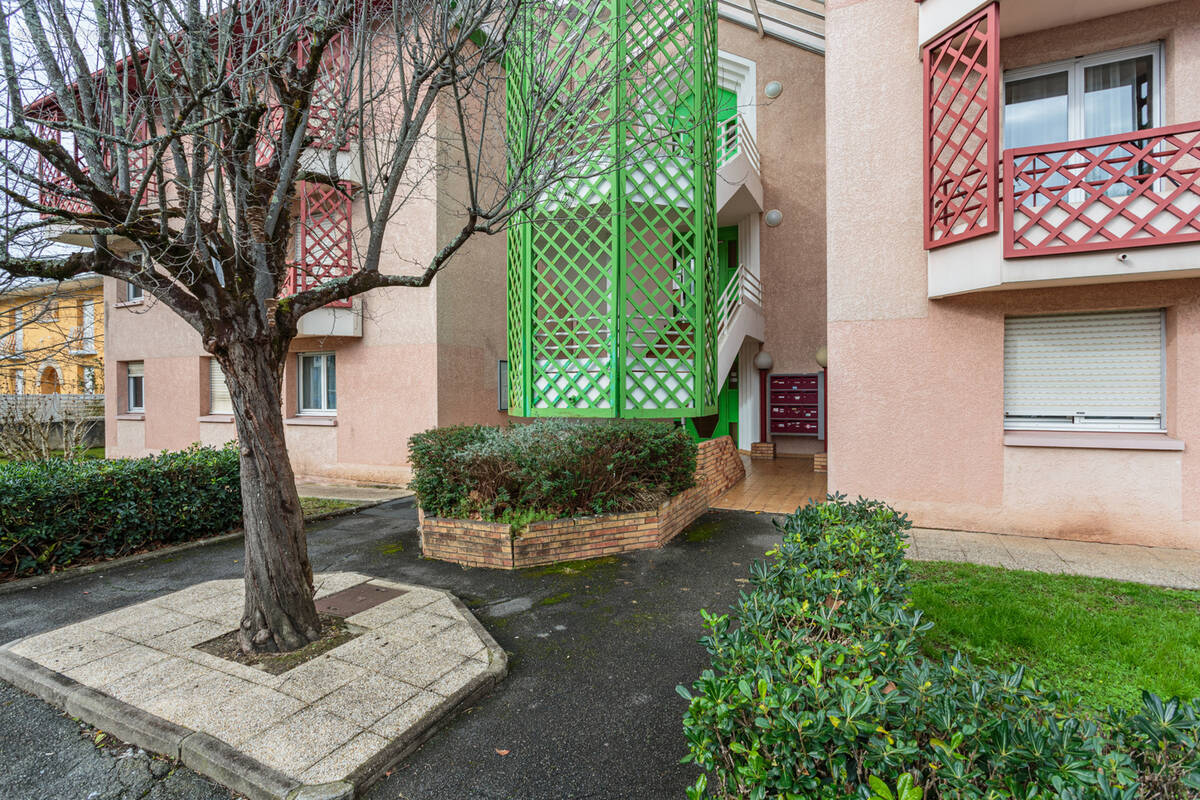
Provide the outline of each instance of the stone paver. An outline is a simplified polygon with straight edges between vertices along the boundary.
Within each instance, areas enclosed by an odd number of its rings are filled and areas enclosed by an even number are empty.
[[[938,560],[964,562],[1059,574],[1070,574],[1130,581],[1176,588],[1200,589],[1200,551],[1050,539],[1003,534],[921,528],[913,528],[908,556],[912,559],[929,561]]]
[[[212,776],[237,787],[222,770],[246,772],[251,785],[262,787],[368,779],[359,769],[368,761],[382,769],[393,751],[395,756],[464,698],[488,689],[505,673],[507,657],[461,604],[442,591],[376,579],[352,571],[316,575],[317,598],[366,582],[400,590],[399,596],[347,619],[360,636],[278,676],[196,650],[195,645],[236,627],[242,589],[240,580],[212,581],[20,640],[0,648],[0,664],[11,674],[29,661],[27,686],[60,672],[85,687],[66,697],[70,709],[74,695],[93,691],[85,697],[108,722],[120,715],[123,703],[133,707],[127,727],[137,735],[139,712],[184,729],[171,746],[188,761],[190,735],[212,737],[198,769],[212,761]],[[219,742],[231,747],[231,757],[222,761]],[[243,771],[237,750],[254,761]],[[267,777],[255,783],[255,769]],[[136,742],[155,750],[156,743]]]
[[[788,514],[805,505],[812,499],[819,501],[826,497],[827,474],[813,472],[813,461],[811,457],[780,457],[770,460],[755,460],[743,455],[742,459],[746,469],[746,478],[735,485],[712,503],[715,508],[752,511],[765,513]]]

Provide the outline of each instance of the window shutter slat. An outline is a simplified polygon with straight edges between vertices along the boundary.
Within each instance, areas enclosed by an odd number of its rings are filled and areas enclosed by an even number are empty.
[[[210,358],[209,362],[210,366],[210,413],[217,414],[233,414],[233,408],[229,390],[222,369],[215,358]]]
[[[1074,424],[1075,417],[1085,417],[1085,423],[1103,426],[1106,421],[1119,428],[1160,429],[1163,398],[1163,315],[1161,310],[1058,315],[1006,319],[1005,326],[1005,414],[1007,423],[1048,424]]]

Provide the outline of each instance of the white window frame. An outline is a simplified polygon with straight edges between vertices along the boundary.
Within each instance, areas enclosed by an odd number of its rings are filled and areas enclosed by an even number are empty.
[[[336,416],[337,412],[335,398],[335,406],[331,408],[326,407],[328,392],[328,357],[336,357],[336,353],[332,351],[320,351],[318,352],[307,352],[298,354],[297,365],[297,413],[302,416]],[[309,358],[320,358],[321,387],[319,392],[321,407],[306,407],[304,403],[304,361]],[[336,359],[334,365],[334,374],[336,377]]]
[[[145,387],[144,374],[144,361],[126,362],[126,410],[131,413],[145,413],[145,402],[144,391]],[[129,373],[130,367],[136,364],[140,367],[139,374],[135,375]],[[135,393],[141,396],[141,404],[134,406]],[[138,392],[134,391],[135,385],[138,387]]]
[[[93,366],[85,366],[83,369],[83,383],[82,387],[84,394],[96,394],[97,383],[96,378],[96,368]]]
[[[1078,141],[1086,138],[1084,131],[1085,120],[1083,103],[1085,70],[1090,67],[1148,55],[1152,57],[1152,87],[1153,95],[1151,128],[1163,126],[1164,93],[1163,88],[1163,41],[1155,41],[1150,43],[1111,50],[1079,57],[1005,71],[1004,84],[1060,72],[1068,72],[1068,141]],[[1003,119],[1007,106],[1002,97],[1001,108],[1002,119],[1001,133],[1004,129]]]
[[[1166,383],[1167,371],[1166,348],[1166,309],[1158,309],[1160,316],[1160,353],[1159,357],[1160,391],[1160,405],[1157,426],[1153,427],[1145,421],[1130,417],[1122,418],[1077,416],[1071,419],[1065,417],[1051,418],[1040,418],[1018,417],[1010,418],[1004,411],[1004,429],[1013,431],[1024,430],[1078,431],[1166,434],[1166,406],[1167,398]],[[1035,316],[1041,315],[1012,315],[1016,317]]]

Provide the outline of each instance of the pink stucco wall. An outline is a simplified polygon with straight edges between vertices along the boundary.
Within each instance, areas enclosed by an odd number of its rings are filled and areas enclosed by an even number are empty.
[[[912,515],[917,524],[1081,539],[1200,548],[1200,396],[1194,391],[1200,368],[1200,280],[1186,279],[984,292],[936,300],[927,298],[927,263],[921,237],[921,87],[916,4],[881,0],[831,0],[828,5],[827,95],[845,100],[828,108],[829,246],[830,490],[885,498]],[[1003,323],[1006,315],[1150,307],[1168,309],[1167,384],[1169,435],[1185,442],[1184,451],[1005,446],[1003,426]],[[1006,67],[1024,66],[1160,39],[1165,40],[1166,124],[1200,119],[1200,86],[1189,78],[1200,64],[1200,1],[1184,0],[1057,30],[1040,31],[1001,41],[1001,62]]]

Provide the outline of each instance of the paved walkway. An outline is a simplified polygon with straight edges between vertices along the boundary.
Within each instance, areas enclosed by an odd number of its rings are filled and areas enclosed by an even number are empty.
[[[753,511],[763,513],[790,514],[813,499],[820,501],[826,497],[826,473],[813,473],[813,462],[811,457],[781,457],[771,460],[755,460],[743,455],[742,460],[746,467],[747,477],[729,490],[712,504],[716,508]]]
[[[686,703],[674,692],[677,684],[690,684],[710,662],[702,644],[701,609],[723,610],[735,601],[751,563],[779,540],[768,515],[710,512],[669,546],[585,564],[510,572],[464,568],[420,558],[415,510],[396,502],[309,527],[311,564],[316,572],[355,571],[385,579],[448,589],[465,602],[510,657],[509,675],[498,690],[458,717],[365,794],[367,800],[606,800],[681,798],[697,770],[679,761],[686,752],[680,721]],[[171,772],[161,764],[123,750],[100,752],[74,721],[0,681],[0,798],[7,800],[127,800],[231,800],[228,791],[181,767]],[[0,596],[0,642],[48,630],[211,580],[241,576],[242,543],[227,542]]]
[[[366,502],[378,502],[408,497],[413,494],[410,490],[399,487],[375,486],[364,486],[349,484],[333,484],[308,481],[297,482],[298,496],[326,499]]]
[[[454,720],[366,794],[367,800],[606,800],[678,798],[695,778],[695,768],[678,762],[686,751],[680,725],[684,705],[674,686],[689,683],[710,663],[701,643],[700,609],[724,611],[744,588],[749,564],[779,541],[769,514],[710,512],[668,546],[584,564],[509,572],[465,568],[420,558],[415,511],[408,503],[387,503],[369,511],[310,526],[310,553],[314,571],[349,571],[446,589],[465,601],[509,656],[510,675],[497,691]],[[99,750],[78,723],[0,681],[0,796],[6,800],[124,800],[132,796],[161,800],[230,800],[229,792],[185,770],[121,750]],[[45,631],[211,580],[239,577],[243,544],[228,542],[80,576],[0,597],[0,642]],[[968,557],[1027,568],[1042,564],[1051,571],[1077,571],[1098,560],[1079,553],[1104,553],[1107,566],[1156,563],[1154,574],[1129,569],[1120,577],[1196,576],[1196,554],[1079,544],[1034,539],[1022,550],[1015,537],[923,530],[914,533],[914,557],[964,560]]]
[[[1200,589],[1200,551],[1083,542],[977,532],[914,528],[908,557],[918,560],[936,560],[966,562],[1051,573],[1062,573],[1116,579],[1179,588]]]

